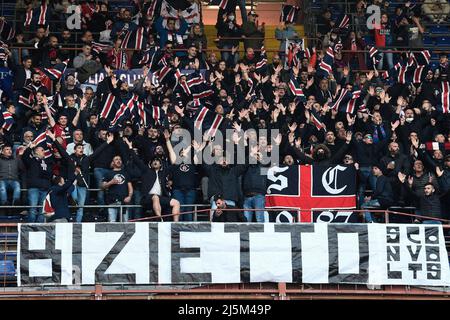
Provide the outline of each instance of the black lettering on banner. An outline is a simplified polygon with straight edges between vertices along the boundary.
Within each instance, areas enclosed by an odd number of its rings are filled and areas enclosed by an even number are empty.
[[[291,225],[275,225],[275,232],[289,232],[291,235],[291,244],[292,266],[292,281],[295,283],[302,283],[302,267],[301,234],[304,233],[314,233],[314,225],[310,224],[293,224]]]
[[[352,211],[342,211],[329,210],[325,211],[314,211],[313,214],[313,222],[324,223],[358,223],[358,214],[357,214]]]
[[[149,278],[151,283],[158,283],[159,274],[158,243],[158,223],[149,223],[149,259],[149,264],[150,262],[149,268],[150,276]]]
[[[105,223],[103,224],[95,224],[95,232],[122,232],[122,235],[116,243],[97,267],[95,271],[95,281],[103,283],[127,283],[136,284],[136,276],[134,273],[124,274],[104,274],[111,265],[115,259],[130,240],[135,233],[135,223]]]
[[[72,229],[72,263],[74,272],[78,272],[78,276],[74,274],[73,280],[73,284],[77,285],[81,283],[82,275],[82,223],[74,223]],[[75,281],[80,281],[80,283],[76,283]]]
[[[438,245],[439,243],[439,227],[425,227],[425,244],[430,245],[428,244],[434,245]]]
[[[422,270],[422,264],[418,263],[412,263],[408,264],[408,270],[413,272],[413,279],[417,279],[417,272]]]
[[[402,272],[400,271],[391,271],[391,265],[389,262],[387,265],[387,271],[388,279],[402,279]]]
[[[419,227],[407,227],[407,239],[412,242],[418,244],[422,243],[421,242],[421,240],[416,240],[411,237],[416,236],[418,236],[420,234],[420,230]]]
[[[427,279],[432,280],[440,280],[441,278],[441,264],[433,263],[427,263]]]
[[[422,248],[422,245],[416,246],[416,251],[413,251],[413,247],[408,245],[407,248],[412,259],[412,261],[416,262],[418,259],[420,252]]]
[[[250,282],[250,252],[249,233],[260,232],[264,232],[264,224],[226,224],[223,230],[227,233],[231,233],[240,232],[240,272],[241,278],[240,282]]]
[[[181,258],[200,258],[200,248],[185,248],[180,247],[180,232],[196,232],[211,233],[211,226],[209,223],[191,224],[187,224],[171,223],[171,255],[172,277],[172,283],[193,282],[211,283],[212,280],[211,273],[181,273],[181,267],[180,262]]]
[[[426,253],[426,261],[429,262],[439,262],[440,260],[440,250],[439,246],[427,246],[425,247]]]
[[[398,227],[386,227],[387,241],[387,243],[400,243],[400,228]]]
[[[329,260],[329,282],[332,283],[346,282],[355,283],[367,283],[368,279],[368,266],[369,256],[368,233],[367,225],[365,224],[358,225],[332,224],[328,224],[328,238]],[[339,274],[338,239],[338,235],[343,233],[358,233],[359,251],[359,273],[355,274]]]
[[[55,284],[61,284],[61,250],[57,250],[55,247],[55,240],[56,236],[55,231],[55,224],[22,224],[20,227],[20,276],[21,284],[26,285]],[[30,269],[30,261],[37,262],[40,260],[51,260],[51,276],[29,276],[34,271]],[[45,232],[45,247],[41,250],[30,250],[30,234],[35,232]]]
[[[387,261],[400,261],[400,246],[389,246],[385,249],[387,249]]]

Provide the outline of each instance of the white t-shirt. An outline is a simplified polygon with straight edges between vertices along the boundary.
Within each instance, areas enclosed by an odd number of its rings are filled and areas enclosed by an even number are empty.
[[[155,182],[153,186],[149,192],[149,194],[151,194],[161,196],[162,194],[162,189],[159,180],[158,170],[156,173],[156,178]]]

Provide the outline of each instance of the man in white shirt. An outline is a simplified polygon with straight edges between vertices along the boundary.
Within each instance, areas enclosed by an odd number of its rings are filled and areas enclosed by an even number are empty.
[[[73,132],[73,142],[68,144],[66,150],[69,155],[73,153],[74,153],[74,148],[77,143],[82,143],[84,148],[84,155],[89,156],[93,153],[92,146],[88,143],[83,140],[83,131],[79,129],[78,129]]]

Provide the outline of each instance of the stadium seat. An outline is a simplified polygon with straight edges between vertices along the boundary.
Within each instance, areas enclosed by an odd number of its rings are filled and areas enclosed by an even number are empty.
[[[7,260],[3,261],[0,261],[0,276],[4,276],[8,277],[15,276],[15,267],[13,261]]]
[[[435,61],[431,62],[430,63],[430,67],[433,69],[437,69],[439,66],[439,62]]]
[[[441,46],[450,46],[450,37],[438,37],[436,40],[436,45]]]
[[[433,46],[434,44],[433,38],[426,36],[424,36],[423,41],[424,45],[427,46]]]
[[[449,28],[446,26],[437,25],[430,27],[428,30],[429,33],[432,34],[436,35],[438,34],[442,34],[444,35],[449,33]]]
[[[16,241],[18,237],[18,233],[0,233],[0,241]]]

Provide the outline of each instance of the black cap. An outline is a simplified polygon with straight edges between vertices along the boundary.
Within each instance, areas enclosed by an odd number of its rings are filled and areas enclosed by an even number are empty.
[[[216,194],[215,196],[214,194],[213,200],[215,201],[220,200],[218,199],[224,200],[223,195],[221,194]]]

